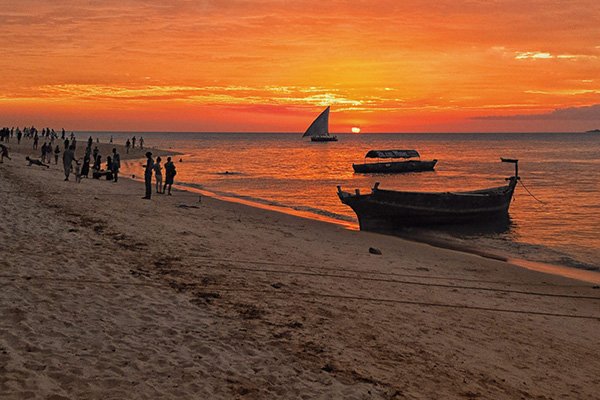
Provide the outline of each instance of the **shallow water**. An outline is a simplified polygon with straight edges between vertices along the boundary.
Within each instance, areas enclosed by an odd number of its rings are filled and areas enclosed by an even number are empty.
[[[546,134],[517,133],[505,134],[395,134],[339,135],[339,142],[314,143],[301,139],[300,134],[178,133],[142,133],[148,146],[171,149],[184,153],[182,163],[177,163],[177,183],[199,188],[222,195],[280,207],[284,210],[301,210],[316,218],[327,217],[357,225],[353,211],[338,200],[335,186],[340,185],[347,190],[359,189],[367,193],[375,182],[381,182],[380,188],[403,190],[436,191],[476,189],[504,185],[504,178],[513,175],[514,165],[500,163],[500,157],[519,158],[522,182],[536,198],[532,197],[522,185],[518,186],[510,211],[510,225],[499,230],[478,231],[454,230],[412,230],[416,234],[433,235],[529,259],[588,269],[599,269],[600,240],[600,135],[566,133]],[[366,152],[372,149],[418,149],[423,159],[439,159],[435,171],[392,175],[354,174],[351,163],[363,162]],[[116,142],[121,143],[133,133],[112,133]],[[139,162],[129,164],[132,171],[139,170]],[[99,133],[102,140],[111,134]]]

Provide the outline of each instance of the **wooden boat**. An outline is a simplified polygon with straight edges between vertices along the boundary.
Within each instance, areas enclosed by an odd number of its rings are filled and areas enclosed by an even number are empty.
[[[386,190],[379,189],[379,182],[375,184],[370,194],[363,194],[357,189],[354,194],[343,191],[338,185],[338,195],[343,204],[350,206],[355,212],[358,218],[361,230],[384,232],[407,226],[424,225],[483,223],[507,218],[510,204],[516,184],[519,179],[518,172],[518,160],[510,159],[500,159],[504,162],[515,163],[515,175],[506,179],[507,185],[475,191],[459,192],[410,192]]]
[[[402,173],[409,172],[432,171],[438,160],[433,160],[423,161],[418,159],[414,160],[409,160],[412,158],[420,158],[419,153],[415,150],[370,150],[365,156],[365,158],[390,159],[408,159],[405,161],[398,161],[376,162],[357,164],[352,164],[353,168],[356,173]]]
[[[329,142],[338,140],[336,136],[329,135],[328,123],[330,107],[328,106],[313,122],[306,131],[302,137],[310,137],[312,142]]]

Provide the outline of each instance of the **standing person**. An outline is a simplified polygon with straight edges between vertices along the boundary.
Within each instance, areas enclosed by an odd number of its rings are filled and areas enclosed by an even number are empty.
[[[71,144],[68,149],[67,148],[63,154],[63,164],[65,176],[65,181],[69,181],[69,177],[72,167],[72,162],[74,161],[75,157],[75,146]]]
[[[129,139],[129,137],[126,142],[126,153],[129,154],[129,150],[131,145],[131,143]]]
[[[111,181],[113,180],[112,167],[112,158],[110,155],[106,157],[106,180]]]
[[[92,151],[93,156],[94,161],[95,160],[99,152],[99,150],[97,146],[94,146],[93,153]]]
[[[76,165],[75,166],[75,173],[76,181],[77,183],[81,183],[81,164],[79,160],[77,158],[75,161]]]
[[[143,137],[140,137],[139,143],[140,145],[140,149],[142,149],[143,151],[144,141]]]
[[[163,189],[163,194],[168,185],[168,194],[170,197],[171,193],[171,188],[174,181],[174,178],[176,174],[176,168],[174,164],[171,160],[171,157],[168,157],[166,162],[164,166],[165,168],[165,183]]]
[[[45,163],[46,162],[47,146],[46,142],[45,141],[41,147],[41,161]]]
[[[161,158],[162,157],[158,156],[154,165],[155,178],[156,182],[156,193],[161,194],[165,192],[161,191],[162,187],[162,168],[160,164],[161,162]],[[141,145],[141,139],[140,141],[140,147]]]
[[[88,154],[84,155],[83,164],[81,171],[81,176],[83,176],[86,178],[90,177],[89,176],[90,162],[90,155]]]
[[[21,138],[22,138],[22,134],[21,130],[17,127],[17,144],[21,145],[20,144]]]
[[[55,164],[55,166],[58,162],[58,159],[61,152],[60,148],[61,147],[57,144],[54,150]]]
[[[132,149],[133,149],[135,148],[136,138],[137,137],[133,136],[132,141]]]
[[[113,137],[111,134],[109,143],[111,143],[112,145],[113,141]]]
[[[145,167],[145,196],[141,199],[151,199],[152,179],[152,173],[154,165],[154,160],[152,159],[152,155],[151,151],[146,153],[147,161]]]
[[[51,164],[52,155],[53,151],[52,145],[49,142],[46,146],[46,162],[49,164]]]
[[[97,154],[94,159],[94,163],[92,167],[93,172],[96,173],[100,171],[101,169],[101,155]]]
[[[120,167],[120,156],[117,152],[116,148],[113,148],[112,153],[113,153],[112,164],[112,168],[114,182],[118,182],[118,175]]]
[[[33,149],[37,149],[38,148],[38,144],[39,138],[37,132],[36,132],[33,139]]]

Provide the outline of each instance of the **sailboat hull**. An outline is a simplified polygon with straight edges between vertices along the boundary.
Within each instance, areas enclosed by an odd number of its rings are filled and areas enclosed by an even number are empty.
[[[311,139],[312,142],[327,142],[338,141],[337,137],[335,136],[312,136]]]

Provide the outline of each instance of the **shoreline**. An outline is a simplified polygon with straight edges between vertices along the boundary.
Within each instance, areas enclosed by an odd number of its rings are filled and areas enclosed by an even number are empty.
[[[435,237],[428,237],[424,235],[387,235],[416,243],[426,244],[436,248],[446,249],[504,262],[517,267],[557,276],[574,279],[587,283],[600,284],[600,271],[591,271],[570,266],[539,261],[516,257],[509,254],[499,254],[495,251],[482,248],[473,247]],[[351,231],[359,231],[357,223],[340,220],[335,218],[306,211],[266,204],[233,196],[221,195],[208,190],[175,183],[172,188],[183,192],[195,193],[222,201],[240,204],[259,209],[266,210],[305,219],[323,222],[342,227]],[[179,156],[185,157],[186,153],[170,150],[165,150],[154,147],[139,148],[131,149],[128,154],[124,145],[113,143],[102,143],[94,142],[93,146],[97,146],[102,154],[108,154],[114,146],[121,155],[121,159],[125,161],[144,160],[145,151],[152,151],[154,157]],[[143,182],[143,179],[137,178],[142,174],[124,174],[119,177],[137,182]],[[79,158],[83,157],[83,147],[80,142],[75,155]],[[31,139],[23,139],[27,144]],[[24,150],[23,146],[18,149]],[[59,139],[57,143],[63,142]]]

